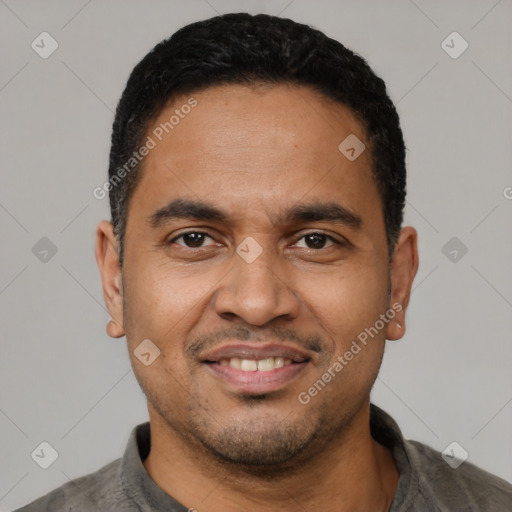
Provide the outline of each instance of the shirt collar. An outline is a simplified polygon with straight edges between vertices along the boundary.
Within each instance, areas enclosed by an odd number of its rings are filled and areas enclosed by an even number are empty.
[[[391,507],[390,512],[407,509],[414,499],[415,494],[414,489],[418,489],[419,485],[419,479],[412,463],[413,457],[410,452],[410,448],[401,431],[398,425],[392,417],[384,411],[372,403],[370,406],[370,429],[372,437],[378,442],[390,450],[399,474],[399,479]]]
[[[150,438],[150,423],[146,422],[135,427],[132,431],[123,457],[121,461],[121,480],[122,486],[128,498],[132,500],[139,508],[143,512],[148,512],[156,510],[165,510],[171,512],[183,512],[188,510],[163,491],[151,478],[143,465],[143,461],[149,455],[151,443]]]

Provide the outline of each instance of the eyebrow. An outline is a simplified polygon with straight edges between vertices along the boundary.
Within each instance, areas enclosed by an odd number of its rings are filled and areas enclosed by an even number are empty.
[[[354,229],[360,229],[362,225],[362,218],[347,208],[335,202],[314,201],[310,203],[298,203],[278,215],[275,223],[280,224],[289,223],[312,222],[326,221],[341,224]],[[215,221],[219,223],[230,224],[230,218],[226,212],[214,205],[204,201],[179,198],[172,201],[167,205],[158,209],[147,218],[151,227],[155,229],[168,222],[179,219],[209,221]]]

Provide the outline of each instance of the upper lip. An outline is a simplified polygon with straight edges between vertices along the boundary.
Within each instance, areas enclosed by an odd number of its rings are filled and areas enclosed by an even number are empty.
[[[289,359],[297,363],[309,361],[312,357],[309,352],[299,348],[280,344],[260,342],[255,343],[246,343],[226,344],[204,354],[199,358],[204,362],[217,362],[223,359],[228,359],[236,357],[241,359],[256,360],[265,359],[271,357],[281,357],[285,359]]]

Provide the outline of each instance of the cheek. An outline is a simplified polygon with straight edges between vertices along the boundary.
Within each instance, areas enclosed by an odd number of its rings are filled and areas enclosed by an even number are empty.
[[[381,364],[384,349],[385,329],[372,330],[382,314],[386,312],[387,281],[377,267],[353,268],[326,281],[325,288],[309,295],[310,300],[309,307],[316,317],[316,321],[324,336],[330,349],[329,357],[320,365],[318,373],[325,376],[332,384],[324,398],[327,402],[330,396],[333,401],[339,400],[341,396],[348,403],[355,403],[370,392]]]
[[[387,295],[387,278],[377,266],[363,265],[348,265],[329,274],[313,277],[304,274],[301,279],[302,283],[299,292],[306,304],[308,309],[316,316],[319,323],[331,338],[335,338],[338,351],[344,350],[361,331],[375,323],[381,313],[385,311]]]
[[[166,269],[164,265],[156,265],[152,266],[147,262],[139,268],[133,268],[130,277],[126,279],[126,326],[127,338],[148,338],[156,340],[159,346],[167,349],[173,346],[179,346],[182,332],[184,337],[189,324],[194,321],[195,311],[201,309],[201,302],[212,286],[207,279],[192,276],[184,277],[174,270]]]

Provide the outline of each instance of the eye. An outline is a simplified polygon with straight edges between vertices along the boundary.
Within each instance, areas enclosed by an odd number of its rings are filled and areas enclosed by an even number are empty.
[[[314,232],[302,236],[299,240],[304,239],[306,244],[306,249],[314,249],[318,250],[326,248],[325,245],[326,241],[330,241],[331,245],[326,246],[329,247],[336,244],[339,245],[343,245],[343,243],[326,234]]]
[[[191,232],[184,233],[176,237],[169,241],[169,245],[173,243],[177,243],[177,240],[183,239],[183,243],[178,243],[178,245],[188,248],[199,248],[203,247],[203,242],[207,239],[213,240],[214,239],[205,232],[189,231]]]
[[[207,232],[191,231],[182,234],[172,239],[168,242],[168,246],[174,243],[183,247],[192,249],[205,247],[204,243],[206,239],[211,239],[214,243],[208,245],[216,245],[215,241]],[[303,240],[306,245],[301,247],[306,249],[319,250],[335,245],[344,246],[343,242],[339,241],[328,235],[317,232],[312,232],[302,236],[299,240]],[[326,246],[326,242],[330,242],[330,244]],[[297,242],[296,246],[300,247]],[[181,239],[182,243],[178,242]]]

